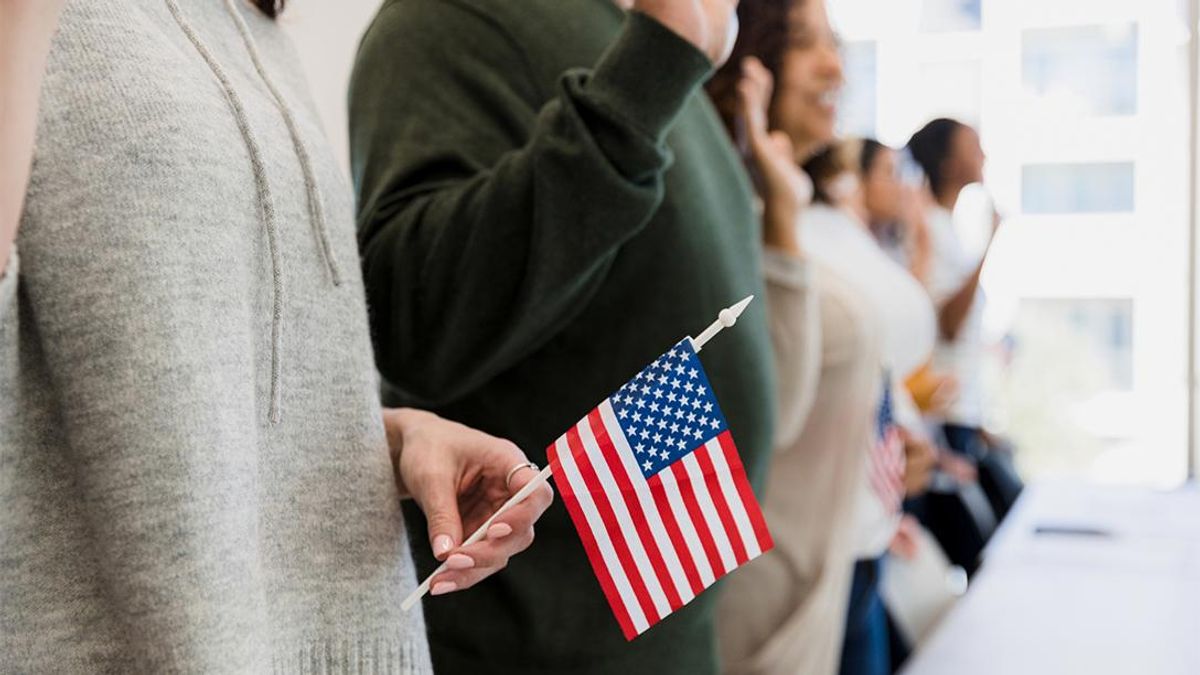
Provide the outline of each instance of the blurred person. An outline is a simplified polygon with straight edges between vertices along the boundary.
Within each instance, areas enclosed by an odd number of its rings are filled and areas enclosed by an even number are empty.
[[[413,409],[381,409],[353,231],[352,197],[324,139],[291,46],[273,20],[280,7],[269,1],[2,0],[0,6],[0,308],[0,669],[6,672],[253,673],[370,668],[373,672],[430,673],[423,617],[399,609],[415,580],[399,501],[412,501],[451,568],[434,579],[436,589],[468,589],[530,544],[534,522],[552,499],[546,486],[497,521],[486,540],[465,548],[455,543],[536,474],[514,444]]]
[[[840,669],[844,675],[890,673],[891,665],[890,629],[879,588],[886,554],[898,536],[903,537],[901,506],[906,495],[905,476],[918,489],[925,489],[930,466],[926,453],[915,466],[905,467],[905,431],[898,406],[900,382],[929,358],[935,342],[935,316],[928,295],[908,270],[884,253],[869,230],[861,176],[863,141],[844,139],[805,162],[804,169],[814,182],[815,203],[801,218],[801,241],[810,255],[834,267],[867,299],[869,308],[878,319],[883,347],[877,372],[880,382],[878,398],[871,404],[875,413],[873,435],[857,494],[854,553],[855,561]],[[909,452],[928,451],[927,447],[911,443]]]
[[[745,151],[763,207],[767,299],[777,372],[778,423],[773,456],[762,505],[777,548],[727,580],[719,601],[718,640],[725,673],[828,674],[837,670],[850,586],[856,488],[863,479],[862,465],[871,441],[880,384],[880,328],[865,298],[826,264],[815,262],[808,254],[797,225],[811,197],[812,184],[798,165],[833,139],[837,97],[843,81],[837,43],[821,0],[743,0],[737,13],[743,31],[731,59],[708,86],[732,136]]]
[[[995,210],[989,238],[983,253],[976,257],[966,251],[955,228],[953,212],[961,191],[968,185],[983,182],[984,153],[976,130],[956,120],[938,117],[912,135],[907,149],[924,173],[931,200],[926,217],[930,232],[931,250],[930,273],[925,283],[938,309],[939,342],[934,355],[933,368],[954,375],[958,386],[958,396],[945,412],[943,430],[949,447],[979,464],[981,482],[998,519],[1005,516],[1020,493],[1022,484],[1013,466],[1010,446],[984,430],[985,398],[982,375],[985,352],[982,331],[985,297],[980,285],[981,274],[1002,219]]]
[[[392,0],[384,3],[361,43],[350,92],[351,155],[359,202],[359,233],[378,363],[388,404],[421,405],[531,448],[544,448],[595,404],[685,334],[710,324],[714,312],[750,294],[763,297],[761,231],[753,206],[751,183],[700,86],[725,59],[735,33],[733,0],[527,0]],[[632,642],[625,641],[565,508],[555,508],[541,521],[539,544],[520,560],[470,594],[426,599],[425,609],[435,667],[442,672],[714,673],[719,669],[712,631],[716,592],[701,594]],[[773,367],[764,309],[760,301],[704,350],[703,358],[753,484],[762,485],[773,432]],[[414,552],[419,570],[430,571],[438,561],[420,547]]]
[[[931,253],[928,228],[925,222],[926,193],[918,187],[906,184],[901,175],[900,157],[897,151],[872,138],[865,138],[861,142],[859,169],[862,189],[862,215],[885,251],[905,267],[921,282],[928,277],[931,260]]]

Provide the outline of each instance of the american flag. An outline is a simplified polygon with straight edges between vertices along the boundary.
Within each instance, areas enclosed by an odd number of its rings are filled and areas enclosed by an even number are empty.
[[[691,340],[687,338],[645,368],[547,448],[555,483],[580,535],[594,571],[627,640],[633,639],[701,593],[719,578],[774,546],[749,484],[729,430]]]
[[[901,507],[904,496],[904,478],[905,466],[904,443],[894,416],[892,393],[892,380],[889,372],[885,371],[883,377],[882,395],[877,409],[875,437],[868,461],[868,477],[870,484],[888,513],[897,513]]]

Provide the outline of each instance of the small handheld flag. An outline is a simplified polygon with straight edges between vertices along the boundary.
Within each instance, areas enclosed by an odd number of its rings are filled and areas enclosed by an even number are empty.
[[[689,337],[658,358],[559,438],[548,450],[556,486],[578,530],[595,573],[626,638],[630,640],[687,603],[721,577],[773,547],[761,511],[753,495],[726,422]]]
[[[773,544],[760,508],[752,492],[730,432],[697,353],[722,329],[733,325],[751,301],[750,297],[720,312],[718,319],[696,338],[685,338],[623,385],[553,443],[547,450],[548,466],[483,524],[463,545],[478,541],[497,517],[522,500],[551,475],[579,533],[593,570],[627,640],[631,640],[694,598],[721,577],[772,548]],[[408,609],[428,591],[431,578],[444,568],[444,563],[405,600],[401,607]]]

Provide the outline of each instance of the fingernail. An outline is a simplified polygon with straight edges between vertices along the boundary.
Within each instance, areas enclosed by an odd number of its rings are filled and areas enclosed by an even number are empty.
[[[434,596],[446,594],[452,592],[457,589],[457,584],[453,582],[444,581],[434,584],[430,592]]]
[[[442,534],[434,538],[434,550],[435,556],[440,556],[450,551],[453,547],[453,541],[451,536]]]
[[[475,566],[475,562],[473,558],[464,554],[458,553],[451,555],[445,562],[448,569],[459,570],[469,569]]]
[[[504,537],[512,533],[512,527],[505,523],[496,523],[489,527],[487,531],[487,535],[489,539],[496,539]]]

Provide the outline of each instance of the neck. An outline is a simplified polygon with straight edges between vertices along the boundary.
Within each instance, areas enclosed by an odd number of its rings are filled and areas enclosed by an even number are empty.
[[[939,205],[948,210],[953,210],[959,195],[965,185],[961,184],[956,184],[946,187],[941,190],[937,196],[936,200]]]
[[[828,142],[814,139],[793,138],[794,153],[797,164],[802,165],[821,151],[828,145]]]

